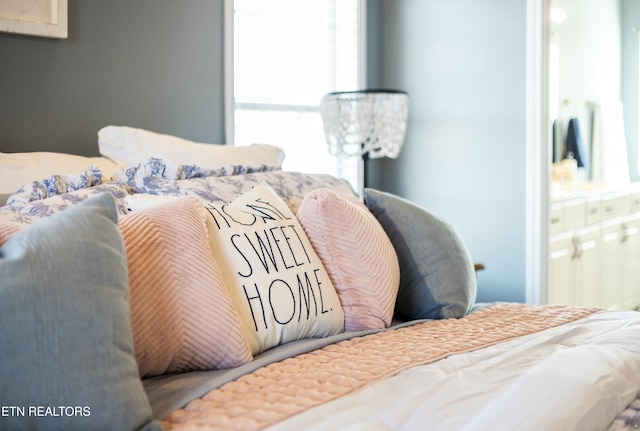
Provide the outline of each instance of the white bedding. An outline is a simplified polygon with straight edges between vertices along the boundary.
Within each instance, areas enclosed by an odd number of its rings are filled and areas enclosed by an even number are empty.
[[[306,430],[538,430],[606,429],[614,419],[636,396],[640,387],[640,312],[606,311],[576,322],[470,353],[454,355],[435,363],[410,369],[390,378],[291,418],[271,427],[271,431]],[[306,194],[321,187],[352,192],[344,182],[333,177],[277,171],[244,171],[242,175],[224,172],[222,177],[193,177],[182,179],[159,177],[127,178],[127,184],[108,183],[70,192],[60,192],[50,197],[16,206],[0,208],[0,220],[9,223],[32,223],[86,199],[90,195],[107,191],[115,197],[121,214],[127,214],[126,198],[130,192],[177,196],[192,195],[211,202],[228,202],[230,197],[264,181],[276,189],[295,213]],[[177,392],[171,375],[159,392]],[[195,376],[183,376],[188,380],[183,386],[190,390],[201,372],[194,372]],[[207,392],[199,389],[193,404],[196,408]],[[516,318],[527,326],[520,313]],[[434,344],[425,343],[431,352]],[[383,344],[383,353],[391,351]],[[267,396],[272,397],[274,392],[270,388]],[[392,360],[399,356],[392,350]],[[449,339],[441,335],[438,341]],[[475,330],[478,323],[470,323]]]
[[[603,311],[580,321],[467,354],[455,355],[436,363],[411,369],[345,397],[308,411],[270,428],[269,431],[328,430],[537,430],[602,430],[607,428],[618,414],[634,399],[640,386],[640,313],[628,311]],[[585,350],[593,360],[585,363]]]

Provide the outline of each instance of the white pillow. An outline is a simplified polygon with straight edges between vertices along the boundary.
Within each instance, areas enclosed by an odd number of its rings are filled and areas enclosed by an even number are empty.
[[[153,157],[169,161],[177,165],[196,165],[203,168],[214,168],[232,165],[250,166],[257,167],[262,165],[282,167],[282,163],[284,159],[284,151],[278,147],[266,144],[255,144],[245,147],[238,147],[200,143],[173,136],[132,127],[111,125],[103,128],[98,132],[98,142],[100,154],[127,166],[135,165]]]
[[[172,202],[175,200],[181,198],[178,196],[173,196],[155,195],[143,193],[128,195],[124,198],[128,209],[133,212],[149,208],[154,206]]]
[[[113,174],[121,170],[123,166],[105,157],[88,157],[63,153],[47,152],[25,152],[23,153],[0,153],[0,194],[13,193],[29,182],[47,179],[54,175],[82,174],[93,164],[101,170],[103,175],[103,181],[109,180]]]
[[[254,355],[277,345],[298,339],[327,336],[344,332],[344,312],[337,293],[322,263],[297,219],[280,197],[264,182],[241,195],[228,205],[212,203],[204,205],[211,216],[208,220],[210,243],[233,302],[243,322],[251,350]]]

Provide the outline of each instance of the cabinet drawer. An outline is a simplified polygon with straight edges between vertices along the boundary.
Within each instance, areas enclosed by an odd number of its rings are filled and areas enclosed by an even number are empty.
[[[630,211],[630,196],[627,194],[611,194],[603,197],[601,206],[602,210],[602,221],[614,218],[628,215]]]
[[[553,235],[560,233],[564,230],[563,223],[563,207],[561,203],[553,203],[550,207],[550,215],[549,226],[550,234]]]
[[[640,192],[635,192],[630,195],[631,214],[632,212],[632,214],[639,213],[640,213]]]
[[[586,202],[582,199],[576,199],[574,200],[569,200],[564,202],[563,214],[563,227],[567,230],[571,230],[581,228],[586,225]]]
[[[586,226],[598,223],[602,220],[602,202],[600,198],[591,198],[587,200],[585,205],[586,207]]]

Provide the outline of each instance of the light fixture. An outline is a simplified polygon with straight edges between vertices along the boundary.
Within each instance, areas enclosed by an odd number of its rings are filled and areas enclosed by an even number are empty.
[[[566,18],[566,13],[564,9],[556,7],[552,7],[550,10],[550,17],[553,22],[559,24],[563,22]]]
[[[366,178],[366,166],[368,158],[378,158],[385,157],[396,158],[399,154],[404,142],[407,127],[409,100],[407,93],[403,91],[382,89],[339,92],[333,92],[325,95],[321,102],[321,112],[327,144],[331,154],[339,158],[359,156],[358,175],[358,192],[362,199]]]

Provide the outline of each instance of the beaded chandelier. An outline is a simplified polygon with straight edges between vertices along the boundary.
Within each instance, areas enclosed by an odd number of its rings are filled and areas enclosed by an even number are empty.
[[[368,158],[378,158],[385,157],[396,158],[399,154],[404,142],[408,118],[409,98],[406,92],[394,90],[360,90],[362,91],[333,92],[325,95],[321,102],[321,113],[328,147],[331,154],[338,157],[346,157],[359,156],[362,160],[359,171],[360,193],[363,191],[365,174],[364,175],[365,163]]]

